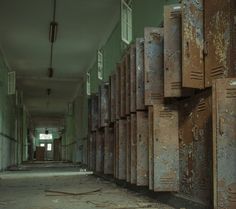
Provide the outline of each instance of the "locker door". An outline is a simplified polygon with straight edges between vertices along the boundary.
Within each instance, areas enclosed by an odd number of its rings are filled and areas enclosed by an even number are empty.
[[[137,132],[136,136],[137,142],[137,181],[136,185],[139,186],[147,186],[149,185],[149,181],[148,177],[149,177],[148,169],[149,165],[148,154],[148,112],[146,111],[137,111],[136,115],[137,117]]]
[[[127,124],[126,128],[127,132],[127,136],[126,151],[127,155],[126,160],[126,180],[127,182],[131,182],[131,119],[129,115],[127,118]]]
[[[145,28],[144,34],[145,38],[144,45],[144,60],[145,72],[144,76],[145,80],[145,105],[152,105],[156,104],[161,103],[163,102],[164,92],[164,71],[163,66],[164,68],[163,57],[163,28]]]
[[[119,121],[116,121],[115,124],[115,168],[114,177],[117,178],[118,178],[119,174],[118,172],[119,170]]]
[[[119,64],[117,64],[116,75],[116,90],[115,88],[116,92],[116,105],[115,109],[116,113],[116,119],[117,121],[120,117],[120,103],[121,99],[120,95],[121,97],[120,90],[120,77],[121,65]]]
[[[92,95],[91,98],[91,109],[92,107],[91,112],[92,110],[91,114],[92,120],[91,124],[92,122],[91,127],[92,131],[96,131],[98,127],[98,115],[99,117],[98,110],[98,95]]]
[[[96,132],[93,132],[92,135],[92,151],[91,164],[91,168],[94,172],[96,169]]]
[[[116,74],[112,74],[110,77],[110,91],[109,93],[110,97],[109,101],[110,99],[110,106],[109,104],[110,112],[110,122],[113,123],[114,123],[115,119],[116,109]]]
[[[223,208],[231,209],[236,208],[236,168],[235,164],[236,160],[236,100],[236,78],[232,79],[220,79],[215,81],[213,85],[213,148],[214,152],[213,156],[214,174],[214,209],[218,209]]]
[[[182,69],[183,87],[202,89],[204,88],[204,59],[203,52],[204,46],[203,48],[204,43],[203,20],[203,0],[197,0],[199,1],[191,0],[183,0],[182,3],[183,7],[182,18],[182,54],[183,52],[182,58],[183,60],[182,65]]]
[[[104,127],[108,125],[109,119],[109,113],[108,115],[109,109],[108,103],[109,97],[109,85],[108,83],[104,83],[100,85],[99,90],[99,107],[100,123],[100,127]]]
[[[182,88],[182,58],[181,37],[182,39],[181,23],[182,9],[181,4],[176,4],[172,5],[164,6],[164,93],[165,97],[179,97],[186,96],[190,93],[188,89]]]
[[[112,127],[107,127],[109,126],[105,127],[105,131],[104,146],[104,174],[113,174],[113,160],[114,154],[113,156],[114,139],[114,128]]]
[[[144,92],[144,39],[142,38],[138,38],[140,39],[136,39],[136,110],[144,110],[146,109],[145,105]]]
[[[208,87],[212,85],[212,80],[219,78],[235,76],[236,74],[235,67],[236,53],[235,49],[236,47],[235,43],[236,37],[235,21],[236,11],[236,4],[235,0],[227,0],[229,1],[221,0],[206,0],[205,3],[205,30],[206,46],[205,69],[206,69],[205,76],[205,85]]]
[[[153,157],[154,155],[153,138],[153,133],[154,129],[153,124],[153,106],[149,106],[148,109],[148,118],[149,122],[148,120],[149,130],[149,144],[148,142],[149,146],[149,189],[151,190],[155,189],[152,187],[154,186],[153,183],[154,179],[153,181],[154,175],[154,161]]]
[[[159,105],[157,106],[153,106],[153,117],[154,123],[153,121],[154,129],[153,135],[154,155],[154,191],[158,192],[171,191],[179,191],[179,150],[178,127],[178,113],[177,109],[173,106],[167,105]]]
[[[126,88],[125,93],[126,97],[125,101],[126,109],[126,115],[129,115],[130,113],[130,92],[131,94],[130,87],[130,63],[131,65],[130,60],[130,50],[128,50],[125,56],[125,76]]]
[[[136,124],[137,124],[136,117],[136,112],[135,114],[131,114],[131,184],[136,184],[137,180],[137,142],[136,133],[137,129]]]
[[[131,45],[130,52],[130,66],[131,64],[130,71],[130,109],[131,113],[134,113],[136,110],[136,47],[135,45]]]
[[[119,120],[119,130],[118,128],[119,134],[119,145],[118,164],[118,179],[121,180],[126,180],[126,142],[127,138],[126,127],[126,119],[123,119]]]
[[[97,130],[96,133],[96,171],[97,173],[101,173],[103,172],[104,156],[104,132],[100,130]]]
[[[123,59],[120,66],[120,118],[125,118],[126,114],[126,77],[125,62],[125,58],[123,58]]]

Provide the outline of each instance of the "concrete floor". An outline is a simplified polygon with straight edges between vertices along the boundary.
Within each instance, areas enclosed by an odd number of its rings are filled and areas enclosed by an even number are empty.
[[[120,187],[115,184],[96,177],[72,165],[65,164],[57,166],[54,165],[48,166],[48,164],[30,164],[22,167],[20,171],[5,172],[0,174],[0,209],[92,209],[96,208],[113,209],[135,209],[147,208],[166,209],[172,209],[174,208],[156,202],[152,199]],[[69,193],[73,193],[70,195],[48,192],[46,190],[60,191]],[[100,189],[102,190],[95,192],[82,195],[77,193],[91,192]]]

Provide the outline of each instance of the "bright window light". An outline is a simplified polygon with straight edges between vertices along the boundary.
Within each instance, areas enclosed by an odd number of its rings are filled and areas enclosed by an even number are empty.
[[[52,134],[40,134],[39,136],[40,140],[52,140],[53,138]]]
[[[47,144],[47,151],[52,151],[52,144]]]
[[[40,147],[45,147],[45,145],[46,144],[42,143],[41,142]]]

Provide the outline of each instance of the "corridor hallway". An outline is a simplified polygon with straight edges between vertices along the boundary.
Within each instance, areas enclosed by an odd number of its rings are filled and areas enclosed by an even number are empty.
[[[116,184],[95,176],[81,168],[80,166],[69,163],[40,163],[34,164],[25,164],[19,167],[19,171],[8,171],[0,174],[0,208],[3,209],[92,209],[96,208],[107,209],[143,209],[147,208],[164,209],[173,209],[172,207],[159,203],[153,199],[144,196],[140,193],[133,192],[127,189],[116,185]]]

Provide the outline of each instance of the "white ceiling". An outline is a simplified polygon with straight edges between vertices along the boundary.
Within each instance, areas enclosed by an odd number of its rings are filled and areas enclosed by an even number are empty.
[[[49,29],[49,25],[52,19],[53,5],[51,0],[0,0],[0,42],[5,55],[11,69],[17,71],[17,84],[24,92],[24,100],[29,111],[34,117],[51,116],[57,117],[63,116],[66,110],[68,102],[74,97],[76,90],[81,84],[81,79],[94,60],[96,55],[96,51],[105,41],[118,21],[120,4],[120,0],[57,0],[57,7],[56,20],[59,25],[58,36],[54,48],[53,66],[54,70],[54,76],[51,80],[47,78],[47,70],[49,66],[50,58],[50,43],[48,37]],[[52,88],[52,94],[48,97],[45,90],[49,88]]]

